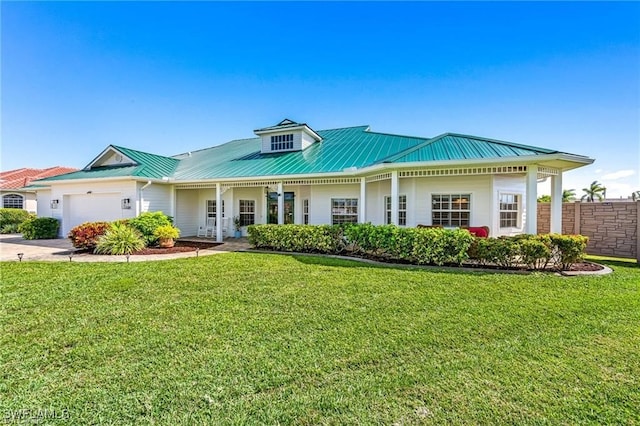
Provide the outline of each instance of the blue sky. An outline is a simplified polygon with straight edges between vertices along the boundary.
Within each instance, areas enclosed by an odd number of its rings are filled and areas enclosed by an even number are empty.
[[[611,197],[626,196],[640,187],[640,3],[525,3],[443,3],[336,3],[82,2],[1,2],[2,171],[21,167],[84,166],[110,143],[166,155],[204,148],[234,139],[254,136],[251,130],[274,124],[285,118],[305,122],[317,130],[366,124],[376,131],[431,137],[450,131],[551,148],[596,158],[595,164],[566,174],[564,187],[580,190],[595,179],[605,184]]]

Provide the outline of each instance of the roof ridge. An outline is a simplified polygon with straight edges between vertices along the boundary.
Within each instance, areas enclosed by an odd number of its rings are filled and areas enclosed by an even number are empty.
[[[352,126],[342,127],[327,129],[318,130],[318,132],[330,131],[337,130],[350,129],[363,128],[370,128],[370,125],[360,125],[356,126]]]
[[[417,136],[398,134],[392,133],[382,132],[367,130],[368,133],[384,135],[408,138],[426,140],[430,140],[434,138],[429,138]]]
[[[261,138],[257,136],[252,138],[247,138],[235,139],[215,145],[208,147],[176,154],[170,157],[179,160],[181,159],[174,158],[180,156],[187,155],[190,153],[195,153],[209,150],[219,148],[228,144],[235,142],[254,140],[260,139]]]
[[[439,135],[435,137],[430,139],[420,138],[417,139],[425,139],[424,141],[411,147],[407,148],[389,156],[379,160],[375,163],[378,164],[388,162],[392,162],[399,158],[403,157],[409,154],[425,147],[433,143],[437,140],[443,137],[443,135]]]
[[[521,144],[513,142],[483,137],[472,135],[465,134],[452,132],[447,132],[437,137],[438,138],[448,136],[460,137],[472,139],[487,142],[496,143],[501,145],[505,145],[529,150],[545,152],[550,153],[560,152],[560,151],[534,146]]]

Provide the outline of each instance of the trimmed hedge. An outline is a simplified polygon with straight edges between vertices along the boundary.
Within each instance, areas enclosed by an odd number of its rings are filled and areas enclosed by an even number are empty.
[[[416,264],[451,265],[459,265],[469,263],[485,266],[539,270],[550,268],[557,269],[567,269],[572,264],[582,259],[588,238],[580,235],[520,235],[512,237],[486,238],[476,238],[466,230],[461,229],[451,230],[439,228],[403,228],[391,225],[377,226],[368,223],[337,226],[321,225],[252,225],[248,227],[249,242],[256,248],[279,251],[353,255],[385,260],[405,262]]]
[[[75,248],[92,250],[96,248],[100,237],[106,234],[106,232],[110,229],[111,225],[109,222],[85,222],[71,229],[71,230],[67,236],[71,241],[72,244]]]
[[[59,223],[58,219],[47,217],[42,217],[40,218],[32,218],[19,225],[18,229],[22,234],[23,238],[28,240],[37,239],[53,239],[58,237]]]
[[[510,237],[489,238],[483,239],[479,238],[475,239],[470,251],[470,258],[481,265],[496,265],[506,268],[525,268],[535,270],[541,270],[549,268],[561,270],[567,269],[573,264],[582,260],[589,238],[581,235],[568,235],[552,234],[530,235],[526,234]]]
[[[13,208],[0,208],[0,233],[5,234],[10,233],[14,233],[18,232],[18,228],[20,224],[21,224],[33,216],[28,212],[26,210]]]
[[[468,232],[463,230],[453,230],[418,228],[402,228],[391,225],[376,226],[369,224],[339,225],[252,225],[248,227],[249,242],[256,248],[280,251],[336,254],[340,253],[421,264],[462,264],[468,257],[467,253],[474,237]]]

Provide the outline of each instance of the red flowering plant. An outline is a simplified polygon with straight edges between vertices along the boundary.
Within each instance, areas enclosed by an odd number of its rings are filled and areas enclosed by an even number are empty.
[[[92,250],[96,247],[99,238],[105,234],[110,229],[111,225],[109,222],[86,222],[75,227],[69,232],[68,237],[71,241],[74,248]]]

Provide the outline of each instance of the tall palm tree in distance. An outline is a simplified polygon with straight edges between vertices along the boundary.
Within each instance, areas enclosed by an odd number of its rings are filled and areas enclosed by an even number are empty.
[[[593,181],[589,188],[583,188],[584,195],[581,197],[581,201],[593,202],[597,199],[601,202],[606,196],[606,188],[596,181]]]

